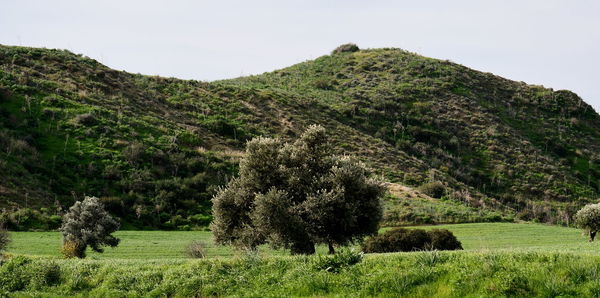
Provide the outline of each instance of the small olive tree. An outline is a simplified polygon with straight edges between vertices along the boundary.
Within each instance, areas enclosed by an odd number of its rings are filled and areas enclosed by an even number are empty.
[[[334,156],[324,128],[312,125],[295,143],[285,143],[280,140],[271,138],[255,138],[247,143],[245,158],[240,163],[240,176],[234,179],[213,198],[213,212],[214,220],[211,226],[216,242],[225,245],[233,245],[241,248],[252,249],[261,244],[268,243],[275,247],[283,247],[291,250],[292,254],[313,254],[317,243],[328,244],[330,253],[334,253],[334,245],[344,245],[364,236],[376,233],[382,216],[382,209],[380,198],[384,193],[384,187],[377,181],[370,178],[364,166],[353,158]]]
[[[596,204],[590,204],[585,206],[580,210],[576,213],[575,217],[576,225],[582,228],[589,232],[590,242],[594,241],[597,232],[600,231],[600,203]]]
[[[84,258],[86,250],[88,246],[93,250],[97,252],[103,252],[102,246],[116,247],[119,243],[119,239],[111,235],[113,232],[117,231],[120,225],[119,222],[108,213],[98,198],[94,197],[85,197],[83,201],[76,202],[63,217],[63,222],[60,230],[63,236],[63,254],[67,257],[73,257]]]

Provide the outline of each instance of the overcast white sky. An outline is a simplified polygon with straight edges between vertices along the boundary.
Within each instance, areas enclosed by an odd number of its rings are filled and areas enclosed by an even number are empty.
[[[432,57],[447,59],[480,70],[497,74],[512,79],[559,89],[573,90],[600,112],[600,0],[573,0],[469,1],[465,0],[443,1],[357,1],[351,0],[329,1],[187,1],[180,0],[162,1],[137,0],[66,1],[0,0],[0,44],[68,49],[96,59],[112,68],[137,73],[203,80],[214,80],[271,71],[326,54],[339,44],[353,42],[363,48],[398,47]]]

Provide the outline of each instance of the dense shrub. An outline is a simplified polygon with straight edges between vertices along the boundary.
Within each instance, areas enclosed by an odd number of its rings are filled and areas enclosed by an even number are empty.
[[[201,258],[205,257],[206,254],[203,243],[199,241],[192,241],[186,248],[185,252],[188,257],[193,258]]]
[[[5,291],[12,292],[24,289],[27,285],[29,278],[26,269],[26,265],[30,263],[31,259],[22,256],[18,256],[10,259],[5,263],[0,266],[0,289]]]
[[[396,228],[379,235],[370,238],[365,241],[362,246],[363,251],[367,253],[378,253],[407,251],[424,250],[451,250],[462,249],[461,244],[450,231],[443,229],[436,229],[429,231],[418,229],[414,229]]]
[[[367,253],[384,252],[411,251],[424,249],[431,240],[426,231],[418,229],[410,229],[398,228],[386,232],[380,235],[371,237],[364,242],[362,246],[363,251]]]
[[[593,241],[597,232],[600,231],[600,203],[596,204],[590,204],[585,206],[580,210],[576,213],[575,218],[576,223],[579,227],[588,231],[590,237],[590,241]]]
[[[445,186],[440,182],[436,181],[432,182],[426,183],[419,187],[419,191],[420,191],[434,198],[440,198],[445,194],[446,190]]]
[[[432,249],[443,250],[458,250],[462,249],[461,242],[457,240],[457,239],[449,230],[445,229],[432,229],[427,232],[431,240],[430,244]]]
[[[63,235],[63,254],[67,257],[77,257],[81,258],[85,257],[85,250],[89,245],[95,252],[103,252],[102,246],[107,245],[115,248],[119,243],[119,239],[111,235],[113,232],[117,231],[120,225],[118,221],[111,216],[104,208],[99,199],[95,197],[85,197],[84,201],[78,201],[70,208],[68,213],[63,218],[63,223],[60,229]]]
[[[332,54],[338,53],[349,52],[355,52],[359,51],[359,47],[356,44],[352,43],[348,43],[339,46],[335,49],[333,50]]]
[[[22,256],[17,256],[10,259],[0,267],[0,296],[4,297],[1,290],[9,292],[13,292],[26,289],[35,290],[54,286],[60,282],[60,268],[55,262],[47,262],[35,263],[29,258]]]

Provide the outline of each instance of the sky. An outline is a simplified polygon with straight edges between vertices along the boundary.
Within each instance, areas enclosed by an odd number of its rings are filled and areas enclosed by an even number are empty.
[[[62,0],[0,0],[0,44],[66,49],[95,59],[112,68],[129,72],[208,81],[268,72],[325,55],[340,44],[352,42],[363,48],[396,47],[434,58],[446,59],[479,70],[496,74],[510,79],[552,88],[573,90],[600,112],[600,0],[510,0],[396,1],[362,0],[249,1],[119,0],[86,1]]]

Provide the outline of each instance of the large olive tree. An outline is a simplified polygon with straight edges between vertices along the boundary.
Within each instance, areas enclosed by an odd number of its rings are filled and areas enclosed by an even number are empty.
[[[322,243],[328,244],[330,253],[334,253],[334,245],[344,245],[357,239],[377,232],[382,213],[380,198],[384,192],[384,187],[377,181],[368,177],[368,172],[362,164],[354,159],[346,156],[334,156],[324,128],[311,125],[299,139],[292,143],[285,143],[278,139],[268,138],[255,138],[247,143],[245,158],[240,163],[240,176],[234,179],[213,198],[213,211],[214,221],[211,227],[217,243],[251,249],[263,243],[269,243],[275,247],[289,248],[293,254],[311,254],[315,252],[315,244]]]
[[[584,229],[588,231],[590,239],[590,242],[594,241],[597,232],[600,231],[600,203],[596,204],[590,204],[585,206],[580,210],[576,213],[575,217],[576,223],[579,227]]]
[[[108,213],[98,198],[94,197],[85,197],[83,201],[79,201],[74,204],[64,216],[62,225],[60,229],[63,235],[63,254],[68,257],[74,257],[85,258],[85,251],[88,246],[93,250],[97,252],[103,252],[102,246],[116,247],[119,243],[119,239],[111,235],[113,232],[117,231],[120,225],[119,222]]]

